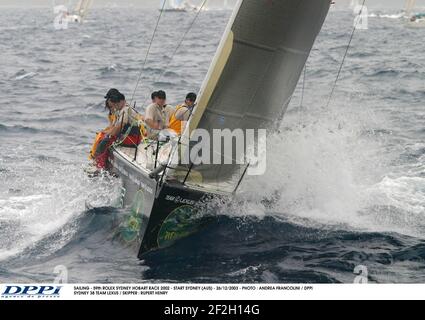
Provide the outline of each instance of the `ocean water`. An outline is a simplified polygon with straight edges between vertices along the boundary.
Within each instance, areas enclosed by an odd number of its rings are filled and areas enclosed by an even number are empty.
[[[90,144],[96,131],[106,126],[106,114],[103,108],[103,96],[110,87],[117,87],[130,98],[143,63],[158,12],[138,9],[117,9],[93,10],[84,25],[70,25],[67,30],[54,30],[51,9],[5,9],[0,12],[0,84],[3,94],[0,123],[0,282],[49,282],[55,279],[58,266],[66,266],[70,282],[142,282],[351,283],[356,279],[355,268],[367,268],[369,282],[386,283],[425,282],[425,86],[424,29],[407,27],[389,11],[369,18],[369,29],[356,32],[330,106],[326,104],[351,32],[353,17],[349,11],[334,11],[330,13],[308,61],[305,76],[301,79],[280,129],[268,141],[268,169],[264,176],[246,178],[234,202],[212,206],[216,216],[213,223],[202,232],[180,241],[172,247],[148,254],[142,262],[138,260],[133,251],[112,240],[114,216],[125,213],[118,205],[120,181],[111,177],[87,178],[83,172]],[[177,44],[194,17],[194,13],[167,13],[163,16],[135,97],[138,106],[142,110],[152,89],[166,89],[171,103],[179,103],[187,92],[199,89],[230,15],[229,11],[203,11],[177,53],[173,56]]]

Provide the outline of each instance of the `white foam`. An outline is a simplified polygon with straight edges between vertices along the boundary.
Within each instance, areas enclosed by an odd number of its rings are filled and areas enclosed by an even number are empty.
[[[39,75],[35,72],[28,72],[30,73],[26,73],[15,77],[15,80],[20,80],[32,78],[36,76],[37,75]]]
[[[392,19],[399,19],[403,18],[405,14],[403,13],[399,13],[397,14],[384,14],[378,15],[379,18]]]
[[[390,166],[392,155],[384,152],[388,137],[377,134],[365,134],[365,128],[380,128],[387,121],[372,114],[357,114],[341,108],[327,111],[305,110],[300,116],[293,112],[288,114],[283,125],[281,133],[273,135],[268,139],[267,172],[263,177],[247,177],[242,186],[243,193],[239,197],[238,205],[222,210],[238,216],[251,215],[259,217],[277,213],[292,221],[303,224],[308,218],[310,226],[315,221],[318,227],[329,226],[368,231],[394,231],[409,235],[422,236],[425,229],[425,178],[418,176],[423,168],[423,161],[412,165],[416,170],[411,171],[403,163],[401,168]],[[263,199],[274,199],[272,207],[265,208]],[[414,176],[406,177],[406,170],[410,171]],[[392,171],[395,175],[390,178]]]
[[[81,167],[77,165],[58,167],[47,165],[39,171],[35,168],[28,176],[20,177],[20,184],[33,183],[33,186],[27,186],[22,195],[7,197],[7,195],[0,195],[0,219],[5,223],[6,228],[2,229],[3,237],[8,240],[0,246],[0,260],[13,256],[34,245],[39,241],[52,234],[69,224],[70,229],[62,232],[60,240],[48,247],[57,251],[74,233],[74,226],[70,223],[85,212],[88,200],[91,207],[112,205],[115,198],[115,186],[105,179],[91,180],[85,176]]]

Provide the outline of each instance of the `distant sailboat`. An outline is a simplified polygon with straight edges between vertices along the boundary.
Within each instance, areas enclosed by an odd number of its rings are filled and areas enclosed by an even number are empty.
[[[160,0],[160,5],[159,9],[163,11],[178,12],[185,12],[192,9],[193,7],[188,1],[182,0]]]
[[[91,6],[93,2],[93,0],[79,0],[71,14],[68,14],[67,17],[68,22],[71,22],[82,23],[83,21],[86,17]]]
[[[367,6],[359,3],[359,1],[358,0],[356,1],[352,1],[352,4],[354,4],[353,11],[355,18],[353,24],[356,29],[361,30],[367,30],[368,28],[368,21],[369,15]]]
[[[93,1],[94,0],[79,0],[75,9],[74,10],[74,15],[78,17],[79,21],[77,22],[82,22],[85,18],[87,16],[88,12],[92,5]]]
[[[409,20],[408,21],[408,25],[413,26],[425,26],[425,12],[418,12],[414,13],[414,9],[416,5],[416,0],[406,0],[406,4],[405,15]]]
[[[71,13],[66,6],[62,4],[54,6],[54,12],[56,16],[55,19],[55,25],[62,25],[65,29],[70,22],[82,23],[86,17],[92,5],[93,0],[78,0],[76,6]],[[69,4],[72,4],[71,0]]]

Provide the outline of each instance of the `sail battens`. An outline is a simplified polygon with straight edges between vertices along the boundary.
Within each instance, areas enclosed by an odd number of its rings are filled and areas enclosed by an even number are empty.
[[[280,51],[284,51],[295,54],[300,55],[308,56],[310,52],[311,51],[306,51],[293,48],[291,48],[283,46],[279,46],[277,49]]]
[[[236,39],[235,42],[236,43],[247,46],[248,47],[259,49],[266,51],[273,52],[280,51],[284,51],[296,54],[303,55],[308,55],[310,51],[305,51],[293,48],[286,47],[284,46],[272,47],[247,41],[238,39]]]
[[[276,47],[272,47],[247,41],[246,40],[236,39],[235,42],[236,43],[244,45],[250,47],[258,49],[263,49],[261,50],[269,51],[273,52],[276,51]]]

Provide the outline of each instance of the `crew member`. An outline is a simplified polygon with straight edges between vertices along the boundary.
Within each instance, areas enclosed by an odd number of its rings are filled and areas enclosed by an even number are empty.
[[[185,101],[183,104],[176,106],[175,112],[171,116],[169,124],[169,128],[176,132],[179,136],[183,132],[187,122],[191,116],[193,112],[195,106],[195,102],[198,96],[192,92],[187,94]]]
[[[155,102],[151,104],[146,108],[145,115],[145,122],[148,127],[148,138],[152,139],[156,139],[159,130],[168,129],[170,119],[175,109],[166,103],[166,93],[161,90],[156,92],[155,98]]]
[[[113,103],[110,100],[111,97],[118,96],[120,93],[117,89],[111,88],[107,93],[104,98],[105,98],[105,109],[108,110],[108,119],[109,123],[108,127],[97,133],[96,132],[96,137],[91,149],[89,157],[90,160],[94,159],[96,150],[99,142],[105,138],[105,131],[109,130],[113,125],[116,119],[116,116]]]
[[[125,97],[122,93],[111,97],[110,100],[118,114],[113,126],[105,131],[105,137],[99,144],[96,150],[95,157],[95,161],[98,168],[106,169],[109,156],[109,148],[117,139],[120,143],[120,146],[129,147],[137,147],[141,140],[140,126],[135,122],[136,115],[132,108],[126,103]]]

